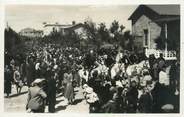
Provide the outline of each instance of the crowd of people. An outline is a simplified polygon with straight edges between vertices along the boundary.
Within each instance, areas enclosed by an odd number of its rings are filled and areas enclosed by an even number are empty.
[[[42,47],[37,48],[30,51],[25,59],[20,59],[9,57],[7,53],[5,53],[5,68],[4,91],[7,95],[8,98],[11,94],[11,90],[13,83],[16,87],[17,91],[19,95],[23,86],[28,86],[28,100],[26,106],[26,110],[29,112],[44,112],[45,108],[45,105],[48,105],[48,111],[52,113],[55,112],[56,96],[57,93],[63,93],[67,104],[71,104],[75,101],[74,88],[77,87],[81,87],[84,92],[84,98],[89,105],[89,113],[150,113],[173,112],[179,112],[179,87],[180,67],[179,61],[173,61],[173,63],[169,64],[164,59],[162,53],[158,59],[152,55],[148,58],[142,55],[140,56],[134,53],[122,52],[110,49],[106,50],[83,50],[73,47],[61,47],[49,44]],[[123,65],[123,70],[118,65],[118,70],[112,78],[112,71],[114,64]],[[148,61],[150,65],[145,65],[139,69],[136,65],[142,61]],[[135,66],[130,75],[126,73],[130,66]],[[117,59],[117,55],[121,55],[123,55]]]

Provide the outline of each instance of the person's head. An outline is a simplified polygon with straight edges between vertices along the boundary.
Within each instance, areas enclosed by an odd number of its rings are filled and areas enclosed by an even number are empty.
[[[145,69],[143,71],[142,70],[143,76],[148,75],[149,75],[149,70],[147,69]]]
[[[109,90],[110,88],[110,84],[108,83],[105,84],[105,89]]]
[[[144,94],[149,92],[149,90],[146,86],[145,88],[144,86],[143,91]]]
[[[136,87],[136,81],[132,81],[131,83],[131,87]]]
[[[165,73],[166,69],[166,67],[165,64],[162,68],[162,72],[163,70]]]
[[[8,69],[8,65],[5,65],[5,69]]]
[[[98,71],[94,71],[93,73],[93,77],[96,78],[98,75]]]
[[[116,86],[116,82],[113,78],[113,80],[111,80],[111,84],[112,86]]]
[[[38,79],[35,79],[32,83],[33,88],[35,86],[43,87],[42,86],[44,82],[44,79],[36,78]]]
[[[163,58],[163,54],[161,52],[159,56],[161,57],[159,58]]]
[[[15,68],[18,72],[19,70],[19,66],[16,66]]]
[[[128,88],[124,87],[126,88],[124,88],[122,93],[124,94],[122,95],[126,95],[128,91]]]
[[[118,87],[117,92],[118,94],[122,94],[123,88],[124,87]]]
[[[117,74],[114,79],[116,80],[114,81],[116,81],[120,80],[120,76],[121,75]]]

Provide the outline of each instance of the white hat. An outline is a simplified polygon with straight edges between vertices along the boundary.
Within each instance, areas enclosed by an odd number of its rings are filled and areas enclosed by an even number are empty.
[[[58,65],[54,65],[54,67],[52,68],[57,69],[58,67]]]
[[[93,88],[89,87],[86,88],[86,93],[90,94],[93,93]]]
[[[144,80],[139,84],[143,87],[145,87],[147,84],[148,83]]]
[[[84,84],[83,87],[85,89],[89,86],[86,84]]]
[[[152,79],[153,78],[149,75],[147,75],[142,79],[146,81],[151,81]]]
[[[34,80],[32,84],[37,84],[42,82],[43,81],[45,80],[43,79],[37,78],[39,79]]]
[[[93,93],[87,95],[87,100],[85,100],[89,103],[93,103],[99,100],[97,94],[95,92],[91,92]]]
[[[174,106],[171,104],[166,104],[162,106],[161,109],[167,112],[170,111],[174,110]]]

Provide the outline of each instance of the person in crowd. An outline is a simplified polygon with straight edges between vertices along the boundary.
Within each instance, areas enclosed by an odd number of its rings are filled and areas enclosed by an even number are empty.
[[[89,72],[86,66],[82,71],[81,73],[82,85],[86,83],[87,81],[88,83],[89,76]]]
[[[180,88],[178,87],[180,87],[179,83],[180,75],[180,65],[178,61],[174,62],[173,62],[171,66],[169,74],[170,82],[170,88],[172,95],[173,93],[173,98],[174,112],[179,112],[179,98],[180,94],[179,96]]]
[[[91,78],[87,81],[89,82],[87,82],[90,87],[94,88],[95,86],[95,80],[98,76],[98,71],[94,71]]]
[[[102,94],[101,101],[102,99],[101,103],[102,105],[106,103],[107,103],[110,98],[111,92],[110,94],[110,89],[111,85],[108,83],[106,83],[106,85],[105,83],[103,88],[102,86],[102,91],[103,89]]]
[[[122,101],[122,113],[127,113],[128,111],[127,112],[128,108],[128,100],[127,96],[128,90],[130,88],[124,87],[122,93],[123,100]]]
[[[13,77],[15,85],[16,85],[17,94],[20,94],[21,92],[21,90],[23,86],[23,84],[20,73],[18,65],[17,67],[16,65]]]
[[[91,51],[87,54],[86,55],[84,59],[84,66],[88,67],[86,68],[90,70],[88,71],[91,71],[92,67],[94,64],[94,63],[96,60],[94,53],[94,51],[93,50],[89,50]]]
[[[30,87],[32,82],[34,81],[34,74],[35,66],[34,68],[33,58],[27,58],[26,63],[26,73],[27,83],[28,87]]]
[[[156,60],[158,60],[158,67],[159,73],[162,69],[166,64],[165,62],[166,62],[164,58],[162,53],[160,53],[160,57]]]
[[[120,61],[121,62],[125,64],[125,70],[127,68],[129,64],[132,64],[130,60],[129,59],[128,55],[126,53]]]
[[[23,81],[23,82],[25,86],[27,81],[26,76],[26,63],[24,59],[20,66],[20,71],[21,77]]]
[[[40,64],[39,60],[37,60],[35,66],[35,72],[36,76],[35,74],[36,77],[41,77],[41,71]]]
[[[134,53],[132,53],[129,58],[129,59],[131,62],[133,64],[138,62],[138,58],[136,54]]]
[[[15,82],[16,86],[20,86],[20,79],[26,79],[26,83],[29,88],[28,94],[29,100],[27,106],[28,112],[44,112],[45,104],[48,104],[48,111],[52,113],[55,112],[56,97],[56,93],[61,93],[64,88],[63,94],[67,103],[72,104],[74,100],[74,93],[75,83],[79,86],[87,85],[87,88],[84,88],[84,96],[89,106],[90,113],[97,113],[101,112],[110,113],[135,113],[137,112],[146,113],[155,112],[153,113],[165,112],[164,109],[168,110],[168,105],[174,107],[174,112],[179,112],[179,102],[175,102],[172,100],[179,100],[179,77],[180,67],[179,62],[173,62],[169,74],[166,71],[166,66],[170,64],[163,59],[163,54],[157,59],[151,54],[148,60],[149,60],[150,67],[141,69],[143,68],[134,67],[135,71],[130,71],[132,75],[128,75],[127,70],[120,70],[112,80],[111,77],[111,73],[106,70],[111,71],[111,67],[115,64],[115,60],[118,53],[118,49],[98,51],[87,51],[89,50],[73,47],[59,47],[54,44],[43,44],[42,47],[36,47],[31,49],[25,61],[14,55],[10,60],[10,67],[5,66],[5,92],[8,96],[11,92],[11,77]],[[136,66],[141,61],[147,58],[144,53],[139,55],[132,52],[130,56],[128,52],[119,57],[122,59],[118,62],[125,64],[125,69],[133,64]],[[44,88],[42,79],[38,81],[34,79],[42,76],[45,81]],[[100,68],[96,70],[95,69],[99,64]],[[20,67],[20,71],[16,66]],[[41,102],[35,102],[39,100]],[[34,105],[37,105],[37,109]],[[34,86],[31,85],[33,82]],[[80,64],[80,69],[78,69]]]
[[[72,104],[74,101],[74,89],[72,84],[73,80],[73,76],[71,70],[72,69],[68,69],[68,73],[64,75],[65,89],[64,93],[64,97],[65,97],[68,103],[68,104]]]
[[[123,87],[119,87],[118,86],[117,91],[114,95],[114,99],[116,103],[117,113],[122,113],[123,111]]]
[[[129,91],[127,93],[128,107],[128,108],[127,112],[130,113],[136,113],[137,108],[138,96],[138,90],[136,84],[136,82],[134,81],[132,81],[131,84]]]
[[[153,68],[154,63],[156,59],[154,54],[150,54],[152,55],[149,55],[149,59],[148,59],[150,66],[151,71]]]
[[[139,101],[137,102],[139,103],[138,108],[140,113],[151,113],[152,112],[153,100],[152,96],[148,88],[146,87],[143,88],[143,93],[140,97]]]
[[[86,97],[85,95],[86,99],[86,100],[89,105],[89,112],[92,113],[98,113],[100,108],[99,103],[99,99],[97,95],[93,90],[93,88],[89,87],[87,87],[85,91],[86,93]]]
[[[8,98],[11,93],[12,87],[12,83],[13,79],[12,75],[11,71],[12,72],[7,64],[6,66],[5,64],[4,77],[5,77],[4,81],[4,85],[5,89],[4,87],[4,93],[8,94],[7,95],[6,97]]]
[[[32,86],[28,89],[28,97],[26,107],[27,112],[39,113],[43,113],[45,110],[45,100],[47,96],[45,92],[43,90],[43,85],[44,79],[41,79],[39,78],[37,79],[32,82]]]
[[[154,81],[158,81],[159,79],[159,71],[158,64],[158,60],[155,59],[153,64],[153,68],[152,70],[151,68],[152,74],[153,72],[152,77]]]
[[[79,87],[80,85],[80,77],[78,73],[79,69],[78,71],[78,67],[76,63],[74,63],[72,67],[72,73],[74,78],[72,79],[74,79],[73,82],[73,86],[75,87]]]
[[[104,113],[117,113],[118,111],[117,106],[117,102],[116,102],[114,97],[115,93],[111,95],[110,94],[110,99],[107,103],[102,106],[102,109]]]
[[[117,88],[116,81],[114,79],[112,80],[111,81],[110,94],[112,95],[117,92]]]
[[[55,73],[53,73],[50,78],[49,77],[47,84],[48,82],[47,87],[48,85],[47,90],[48,94],[47,92],[48,102],[48,112],[53,113],[55,112],[56,96],[56,77]]]
[[[159,83],[164,86],[169,86],[169,78],[166,72],[166,66],[165,67],[164,65],[159,73]]]
[[[150,54],[152,55],[149,55],[148,62],[149,60],[150,70],[150,74],[153,78],[154,76],[154,67],[153,67],[156,59],[154,54]]]

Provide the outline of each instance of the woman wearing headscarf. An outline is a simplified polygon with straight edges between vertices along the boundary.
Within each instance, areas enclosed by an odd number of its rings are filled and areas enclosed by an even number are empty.
[[[28,90],[28,98],[26,108],[27,112],[39,113],[43,113],[45,109],[45,100],[47,96],[45,92],[43,90],[43,81],[45,80],[41,79],[36,79],[34,82],[33,80],[32,87],[31,86]]]

